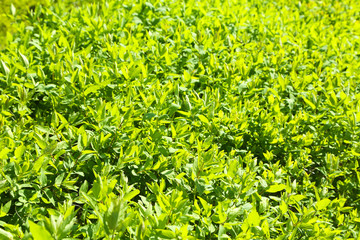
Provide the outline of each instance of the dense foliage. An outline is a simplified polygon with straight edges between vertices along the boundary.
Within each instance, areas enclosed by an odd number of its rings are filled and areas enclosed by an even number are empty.
[[[268,1],[256,0],[196,1],[163,0],[153,1],[109,0],[95,3],[54,1],[49,4],[18,12],[13,4],[7,15],[12,23],[14,35],[7,34],[5,47],[0,54],[0,239],[273,239],[359,239],[360,215],[360,79],[360,4],[350,0],[301,1],[289,0]]]
[[[20,20],[24,21],[26,19],[26,15],[28,11],[35,8],[37,4],[42,4],[47,7],[50,1],[44,0],[0,0],[0,49],[4,48],[5,39],[7,34],[10,34],[17,29],[12,26],[15,15],[18,15],[18,21]]]

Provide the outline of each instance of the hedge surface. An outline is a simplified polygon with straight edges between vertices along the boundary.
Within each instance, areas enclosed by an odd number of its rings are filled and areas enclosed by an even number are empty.
[[[73,2],[53,1],[32,8],[30,3],[7,5],[5,26],[12,26],[12,34],[6,34],[0,58],[0,239],[348,239],[359,239],[360,175],[359,161],[360,151],[360,64],[359,60],[360,6],[354,0],[296,1],[229,0],[225,1],[173,0],[108,1],[83,1]]]

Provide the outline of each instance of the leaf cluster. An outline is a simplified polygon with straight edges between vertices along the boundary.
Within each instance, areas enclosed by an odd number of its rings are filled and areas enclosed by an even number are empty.
[[[7,34],[5,47],[0,53],[0,239],[274,239],[358,239],[360,223],[360,110],[360,64],[358,51],[360,43],[359,5],[354,1],[327,1],[193,0],[109,1],[51,1],[26,12],[18,5],[13,4],[11,21],[14,27],[14,35]]]

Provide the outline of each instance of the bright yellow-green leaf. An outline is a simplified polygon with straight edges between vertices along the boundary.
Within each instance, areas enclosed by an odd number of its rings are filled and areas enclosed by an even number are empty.
[[[49,232],[45,229],[45,227],[38,225],[33,222],[29,220],[30,230],[31,233],[34,239],[35,240],[52,240],[53,238]]]
[[[274,184],[276,185],[271,185],[269,189],[268,188],[267,192],[274,193],[284,190],[286,187],[286,185],[282,184]]]
[[[26,148],[23,144],[18,147],[16,149],[14,154],[16,158],[19,158],[17,159],[21,158],[21,157],[25,151],[26,149]]]
[[[203,123],[208,124],[209,124],[209,121],[206,117],[202,115],[198,115],[198,117]]]
[[[330,204],[331,200],[327,199],[322,199],[321,201],[317,202],[315,206],[318,211],[319,209],[319,211],[324,209]]]
[[[291,195],[290,198],[290,202],[288,203],[292,204],[296,203],[306,198],[306,196],[302,195]]]
[[[159,229],[157,230],[156,230],[160,237],[166,239],[176,239],[176,234],[173,232],[169,230]]]
[[[253,208],[248,216],[247,220],[249,225],[253,227],[255,227],[260,225],[260,217],[258,213],[255,208]]]
[[[100,85],[91,85],[84,91],[84,95],[86,96],[91,93],[97,92],[101,87]]]
[[[141,192],[137,189],[133,191],[126,194],[123,198],[125,201],[129,201]]]
[[[314,110],[316,110],[316,106],[309,100],[305,97],[303,95],[302,97],[306,104],[307,104]]]
[[[288,208],[287,204],[283,201],[281,201],[280,208],[280,209],[283,215],[284,214],[287,212]]]
[[[1,150],[0,153],[0,159],[6,159],[8,154],[10,151],[10,150],[11,149],[5,148]]]
[[[267,237],[268,239],[270,236],[270,232],[269,225],[267,220],[264,220],[262,224],[261,223],[261,228],[263,232]]]

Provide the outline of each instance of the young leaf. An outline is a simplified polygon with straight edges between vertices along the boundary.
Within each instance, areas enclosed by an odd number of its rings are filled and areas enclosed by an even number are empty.
[[[157,230],[156,231],[158,236],[165,239],[176,239],[176,236],[174,232],[173,232],[169,230],[159,229]]]
[[[123,198],[123,200],[128,201],[129,201],[141,192],[137,189],[133,191],[126,194]]]
[[[1,60],[1,65],[0,66],[2,70],[2,71],[7,77],[9,75],[10,71],[10,69],[6,66],[5,61],[4,63],[1,59],[0,62]]]
[[[12,16],[15,16],[16,14],[16,6],[15,8],[14,4],[10,4],[12,5],[10,7]]]
[[[309,100],[305,97],[303,95],[302,97],[306,104],[307,104],[314,110],[316,110],[316,106]]]
[[[198,117],[203,123],[208,124],[209,124],[209,121],[206,117],[202,115],[198,115]]]
[[[260,217],[258,213],[254,207],[248,216],[247,220],[249,225],[252,227],[256,227],[260,225]]]
[[[286,185],[282,184],[277,184],[275,185],[271,185],[267,191],[267,192],[274,193],[284,190],[286,187]]]
[[[20,159],[22,156],[26,149],[26,147],[22,144],[18,147],[17,147],[14,153],[15,157],[18,159]]]
[[[328,199],[322,199],[321,201],[317,202],[315,206],[318,211],[325,209],[330,203],[332,201]]]
[[[52,240],[54,239],[51,235],[45,228],[45,227],[38,225],[33,222],[29,220],[30,230],[31,233],[34,239],[39,240]]]
[[[25,55],[23,55],[20,51],[19,54],[21,58],[22,63],[24,64],[26,68],[29,68],[29,62]]]
[[[6,216],[10,209],[11,205],[11,201],[8,201],[5,205],[1,206],[0,213],[0,217],[2,217]]]

